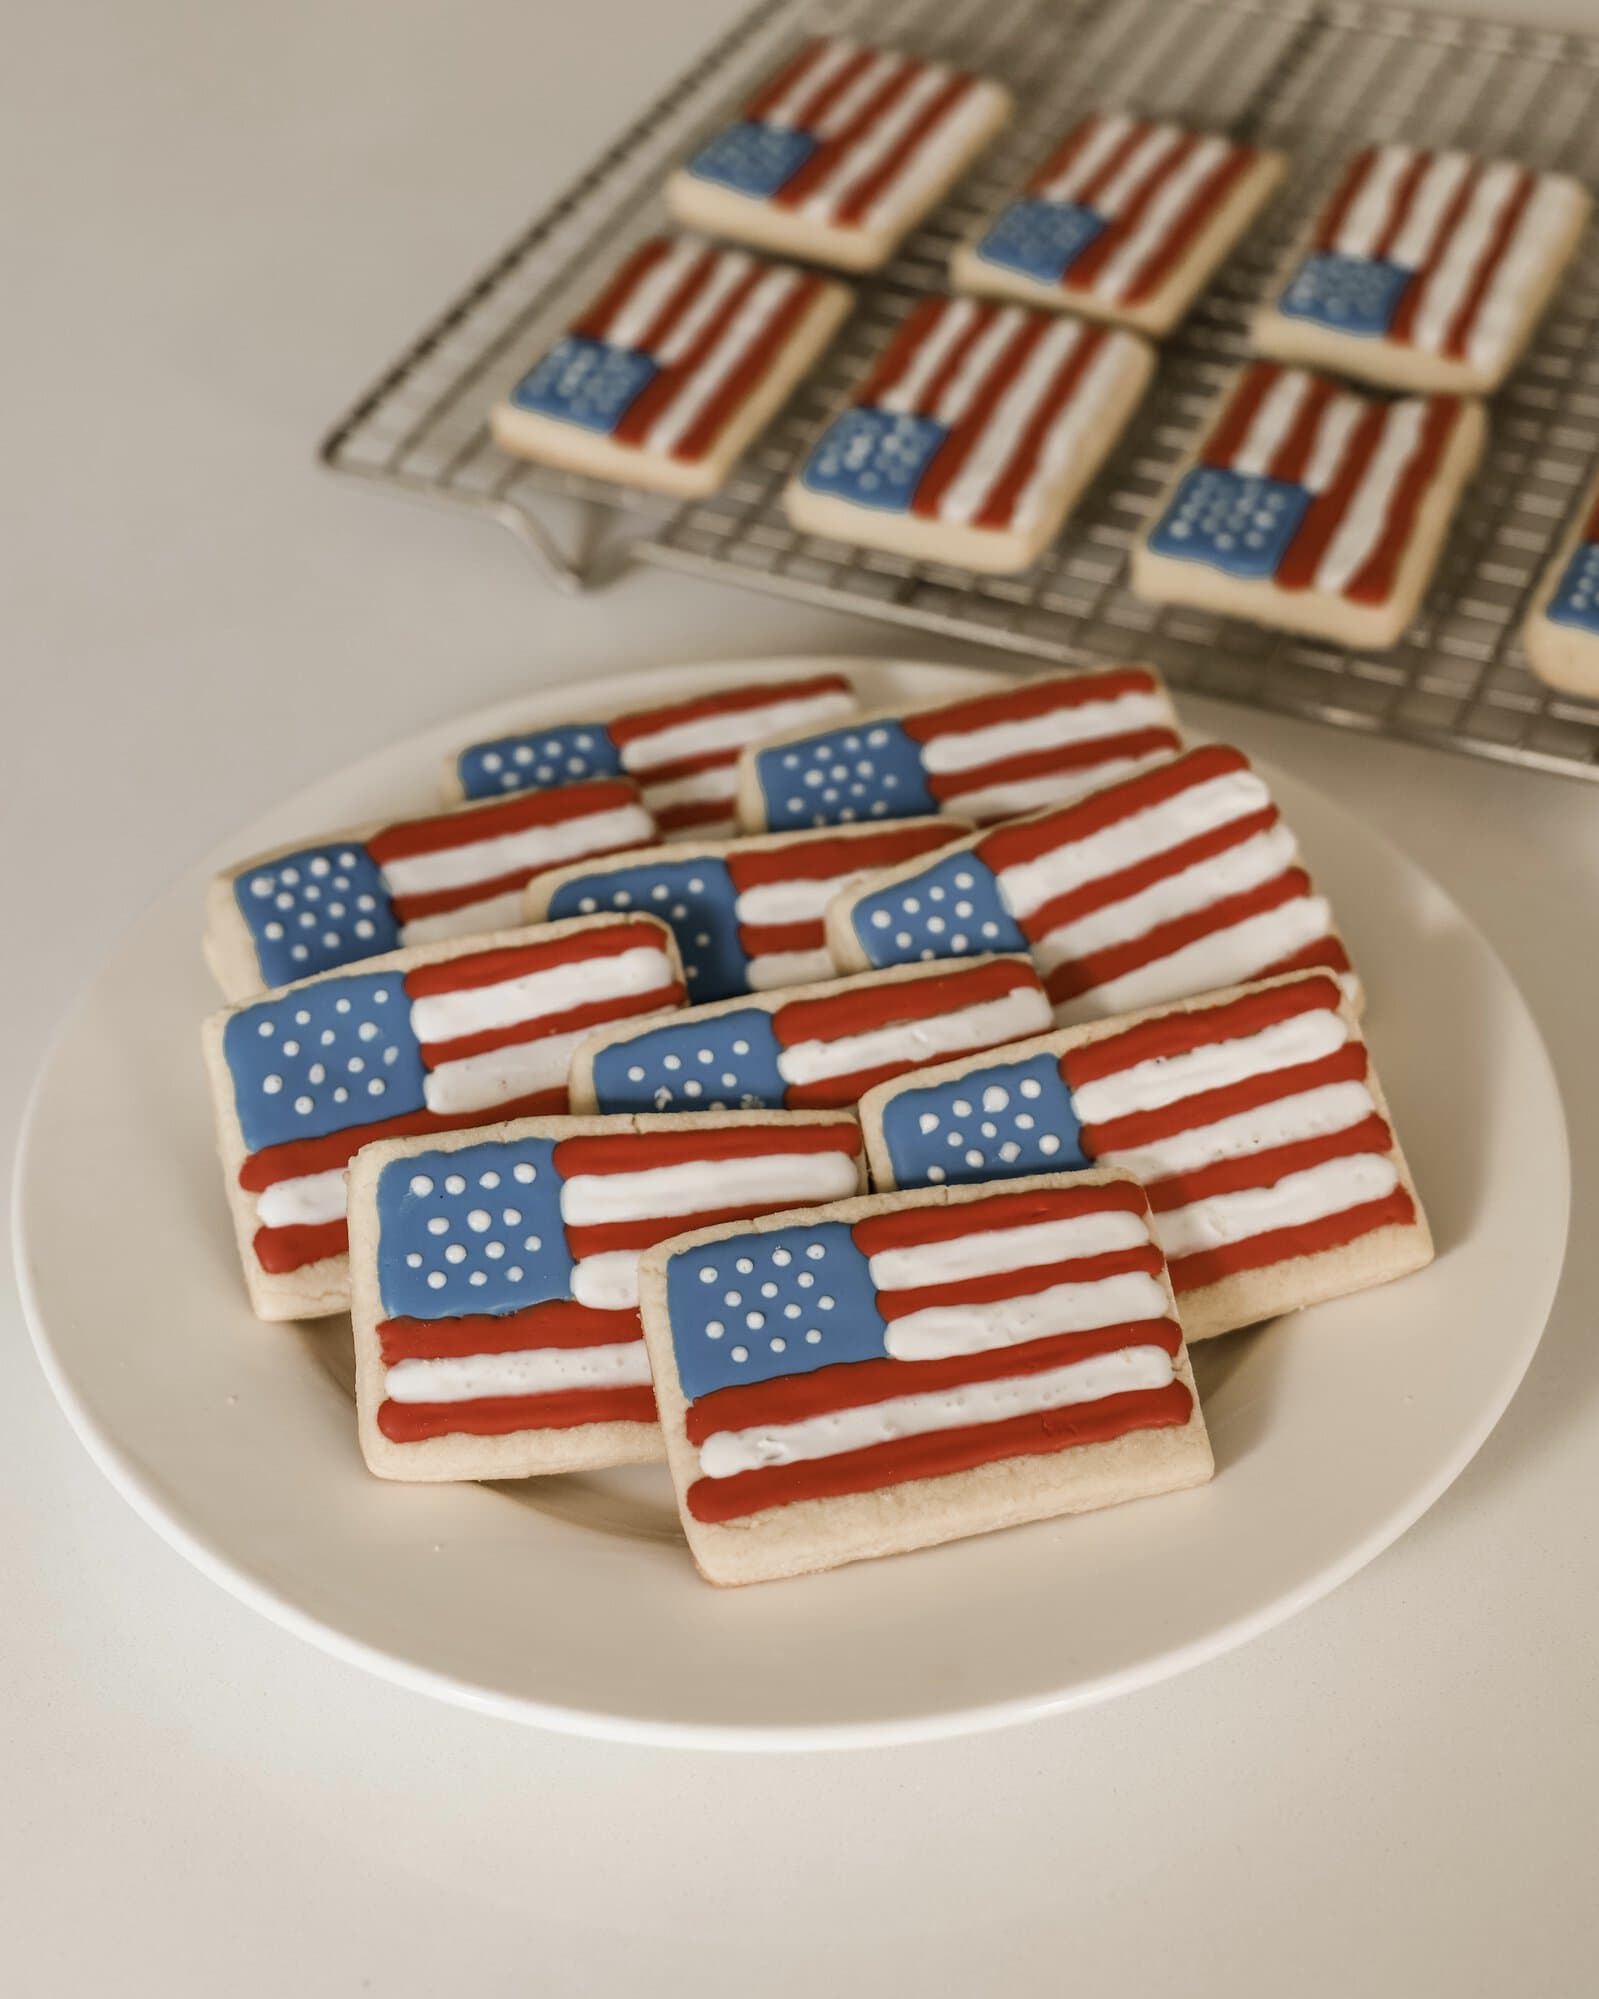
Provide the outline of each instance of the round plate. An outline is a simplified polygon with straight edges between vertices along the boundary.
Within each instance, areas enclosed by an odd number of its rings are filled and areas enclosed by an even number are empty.
[[[872,661],[770,663],[657,670],[499,707],[420,736],[300,793],[138,917],[63,1028],[31,1103],[20,1162],[16,1224],[26,1306],[44,1367],[87,1448],[137,1509],[205,1571],[273,1618],[352,1661],[433,1694],[553,1727],[644,1741],[775,1748],[886,1742],[986,1727],[1090,1701],[1177,1671],[1259,1633],[1352,1574],[1414,1521],[1464,1467],[1508,1402],[1535,1349],[1558,1278],[1568,1217],[1568,1161],[1559,1095],[1535,1027],[1508,974],[1461,912],[1421,870],[1309,787],[1275,773],[1277,795],[1340,914],[1371,996],[1369,1031],[1440,1249],[1421,1275],[1198,1348],[1195,1362],[1218,1465],[1208,1488],[779,1585],[720,1592],[699,1581],[678,1531],[665,1471],[655,1467],[490,1487],[396,1486],[365,1474],[347,1393],[349,1325],[263,1326],[248,1313],[218,1178],[196,1029],[215,1002],[197,951],[205,874],[227,859],[305,832],[433,803],[440,755],[519,720],[552,721],[823,665],[843,665],[871,702],[975,692],[997,678],[980,670]]]

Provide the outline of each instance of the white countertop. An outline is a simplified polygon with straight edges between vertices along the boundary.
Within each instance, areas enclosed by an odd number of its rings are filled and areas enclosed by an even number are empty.
[[[0,1293],[0,1677],[0,1985],[21,1994],[505,1994],[1093,1993],[1215,1995],[1569,1994],[1594,1989],[1593,1800],[1598,1784],[1599,1237],[1587,1221],[1599,1181],[1599,789],[1193,703],[1188,712],[1356,805],[1440,878],[1500,948],[1548,1037],[1571,1117],[1578,1218],[1562,1295],[1528,1381],[1476,1462],[1414,1531],[1330,1599],[1241,1651],[1142,1695],[1045,1724],[926,1749],[782,1759],[649,1752],[550,1737],[434,1704],[337,1664],[226,1597],[143,1527],[93,1468],[47,1395],[11,1293]],[[507,534],[363,493],[317,472],[311,445],[352,392],[616,125],[737,10],[730,0],[588,0],[573,8],[364,0],[209,10],[154,0],[38,14],[8,73],[7,484],[15,502],[0,547],[13,623],[0,726],[9,971],[0,1122],[13,1124],[53,1025],[129,914],[179,868],[273,798],[362,751],[457,709],[575,676],[669,658],[807,650],[904,651],[892,630],[645,571],[590,601],[556,597]],[[1593,4],[1544,5],[1542,18],[1592,24]]]

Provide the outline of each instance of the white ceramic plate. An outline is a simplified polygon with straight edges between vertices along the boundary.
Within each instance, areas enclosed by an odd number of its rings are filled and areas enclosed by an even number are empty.
[[[216,1001],[198,957],[202,883],[211,865],[297,835],[431,802],[441,753],[525,717],[552,720],[796,669],[791,661],[650,672],[495,709],[428,733],[309,789],[251,827],[140,915],[64,1026],[33,1099],[20,1162],[16,1224],[26,1307],[47,1374],[89,1450],[134,1506],[205,1571],[267,1614],[351,1661],[425,1691],[547,1726],[637,1740],[737,1747],[817,1747],[905,1740],[992,1726],[1129,1690],[1241,1643],[1334,1587],[1394,1540],[1460,1473],[1508,1402],[1535,1349],[1559,1275],[1568,1217],[1568,1162],[1559,1096],[1537,1032],[1508,974],[1461,912],[1419,869],[1311,788],[1276,775],[1277,794],[1338,910],[1371,994],[1369,1030],[1441,1251],[1433,1268],[1409,1280],[1200,1348],[1195,1360],[1219,1472],[1209,1488],[805,1580],[728,1592],[701,1583],[679,1537],[664,1470],[652,1468],[487,1488],[400,1487],[364,1473],[346,1391],[348,1321],[291,1329],[258,1324],[247,1311],[214,1158],[196,1026]],[[872,701],[968,693],[994,680],[976,669],[842,661]]]

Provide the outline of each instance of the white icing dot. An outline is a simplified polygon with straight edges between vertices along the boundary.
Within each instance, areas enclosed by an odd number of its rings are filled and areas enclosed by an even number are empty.
[[[447,1263],[458,1265],[464,1261],[467,1253],[463,1245],[451,1244],[446,1247],[444,1254]]]
[[[453,1174],[446,1177],[444,1183],[445,1191],[452,1195],[458,1195],[465,1191],[466,1183],[464,1177],[458,1174]]]
[[[736,1309],[743,1303],[742,1293],[736,1290],[731,1290],[723,1294],[723,1301],[726,1306]]]
[[[975,1168],[981,1167],[984,1163],[983,1154],[975,1149],[967,1151],[964,1156],[965,1162],[968,1166]]]
[[[523,1218],[520,1210],[508,1207],[502,1211],[502,1223],[508,1228],[513,1228],[521,1224]]]
[[[1028,1131],[1033,1129],[1036,1121],[1030,1113],[1018,1113],[1014,1119],[1014,1123],[1017,1129]]]
[[[475,1208],[467,1214],[467,1225],[476,1232],[484,1232],[490,1227],[492,1218],[487,1210],[480,1208]]]
[[[635,1065],[629,1067],[626,1073],[629,1080],[636,1083],[644,1080],[646,1070],[641,1066]]]
[[[813,1274],[809,1272],[800,1272],[796,1280],[799,1287],[808,1289],[814,1287],[816,1280]]]
[[[999,1147],[999,1158],[1006,1163],[1014,1162],[1020,1155],[1020,1145],[1013,1141],[1007,1141]]]
[[[733,1052],[739,1056],[747,1055],[750,1051],[750,1044],[742,1039],[733,1043]]]
[[[974,878],[970,873],[962,872],[954,877],[955,886],[960,889],[970,889],[975,885]]]
[[[281,879],[288,884],[296,884],[300,879],[298,869],[292,866],[286,866],[281,871]]]
[[[1020,1085],[1020,1093],[1024,1098],[1035,1099],[1042,1094],[1042,1084],[1037,1079],[1026,1079]]]
[[[907,914],[917,914],[921,907],[919,898],[912,896],[906,896],[902,902],[902,907]]]
[[[370,939],[375,933],[374,925],[369,921],[363,919],[357,921],[354,927],[355,934],[362,939]]]
[[[433,1181],[429,1176],[419,1174],[412,1177],[409,1186],[409,1191],[415,1196],[424,1197],[433,1191]]]
[[[447,1218],[440,1216],[430,1218],[427,1225],[429,1233],[439,1235],[447,1233],[449,1228],[449,1222]]]
[[[752,1330],[758,1331],[764,1327],[765,1321],[765,1315],[759,1311],[752,1311],[746,1314],[746,1325]]]
[[[900,948],[910,948],[913,942],[911,934],[903,931],[896,933],[894,942]]]
[[[924,1112],[919,1116],[918,1123],[919,1132],[923,1135],[928,1135],[938,1128],[940,1121],[939,1117],[936,1113]]]
[[[703,1086],[696,1080],[690,1079],[684,1083],[683,1088],[685,1096],[695,1098],[703,1095]]]
[[[891,922],[890,914],[883,910],[878,910],[871,914],[870,921],[874,928],[887,928]]]
[[[251,893],[257,897],[264,898],[271,895],[273,885],[270,877],[258,876],[251,882]]]
[[[725,1324],[718,1319],[707,1322],[705,1329],[707,1336],[713,1339],[720,1338],[725,1331]]]
[[[724,1072],[719,1079],[722,1087],[732,1089],[737,1087],[738,1079],[734,1072]]]
[[[281,1076],[276,1074],[270,1074],[263,1081],[262,1086],[263,1092],[269,1095],[275,1095],[283,1089],[283,1080]]]
[[[681,1068],[681,1059],[674,1055],[669,1055],[664,1058],[663,1065],[668,1071],[675,1071]]]
[[[264,934],[269,940],[278,941],[282,939],[285,934],[283,924],[274,921],[267,923],[264,927]]]
[[[1055,1134],[1044,1134],[1039,1141],[1039,1150],[1047,1156],[1051,1156],[1059,1150],[1060,1140]]]
[[[730,1357],[736,1363],[743,1363],[748,1357],[748,1350],[743,1345],[735,1345],[730,1351]]]
[[[270,1038],[275,1031],[274,1023],[269,1020],[265,1020],[258,1024],[258,1034],[264,1038]]]
[[[948,1177],[943,1167],[935,1165],[927,1168],[927,1177],[930,1182],[939,1183],[944,1181]]]
[[[354,1056],[347,1061],[347,1068],[350,1073],[355,1074],[363,1073],[365,1068],[365,1062],[362,1057]]]
[[[580,899],[579,906],[580,913],[591,914],[597,910],[597,900],[592,897],[586,896]]]
[[[772,1253],[772,1262],[775,1267],[786,1267],[792,1260],[791,1254],[787,1249],[779,1248]]]
[[[795,1302],[784,1305],[783,1314],[786,1318],[794,1319],[800,1317],[801,1309]]]
[[[308,1070],[308,1080],[314,1084],[322,1084],[326,1079],[326,1068],[322,1063],[313,1063]]]
[[[422,1267],[423,1258],[419,1252],[409,1252],[406,1257],[407,1266],[414,1269]]]
[[[998,1136],[998,1126],[991,1121],[985,1119],[980,1126],[980,1135],[986,1138],[992,1139]]]
[[[985,1112],[994,1113],[1002,1111],[1008,1106],[1009,1100],[1008,1092],[1001,1086],[995,1085],[985,1088],[982,1099],[982,1107]]]
[[[487,1190],[497,1189],[500,1184],[500,1176],[497,1172],[490,1170],[481,1174],[479,1180],[480,1187]]]
[[[349,999],[341,997],[335,1002],[335,1010],[341,1014],[347,1014],[351,1009],[351,1003]]]
[[[484,1286],[487,1282],[487,1274],[482,1271],[474,1271],[468,1274],[468,1283],[473,1286]]]
[[[301,1096],[296,1099],[294,1107],[297,1113],[301,1115],[308,1115],[314,1107],[313,1099],[308,1096]]]
[[[522,1281],[524,1274],[522,1266],[518,1265],[512,1265],[507,1267],[505,1274],[508,1280],[514,1283],[518,1283]]]
[[[754,1267],[753,1262],[749,1257],[739,1257],[735,1263],[735,1270],[742,1275],[751,1273]]]
[[[447,1280],[444,1271],[434,1271],[428,1274],[427,1282],[430,1288],[441,1289],[445,1286]]]
[[[704,883],[702,878],[691,878],[688,884],[690,892],[695,893],[703,892],[704,887]]]
[[[806,1254],[810,1260],[821,1260],[825,1255],[825,1248],[819,1244],[807,1245]]]
[[[516,1165],[513,1169],[513,1176],[516,1181],[525,1184],[533,1182],[536,1177],[536,1168],[531,1164],[524,1162]]]
[[[713,1266],[702,1266],[698,1273],[701,1283],[710,1283],[716,1281],[717,1274]]]
[[[300,1044],[295,1040],[291,1039],[283,1042],[283,1051],[286,1056],[293,1057],[298,1055],[300,1051]]]
[[[328,1029],[322,1031],[319,1036],[320,1045],[325,1047],[332,1046],[337,1038],[334,1030]]]
[[[812,1328],[806,1331],[805,1336],[806,1342],[813,1345],[821,1342],[822,1335],[819,1329]]]
[[[966,1117],[972,1115],[972,1105],[967,1100],[958,1099],[953,1102],[952,1107],[954,1114],[960,1117]]]
[[[505,1247],[503,1243],[497,1240],[491,1240],[483,1245],[483,1254],[490,1259],[497,1260],[503,1257],[505,1253]]]
[[[337,1103],[345,1103],[348,1099],[348,1090],[342,1086],[334,1088],[333,1095],[333,1100]]]
[[[358,1038],[363,1041],[370,1041],[377,1038],[380,1031],[376,1025],[370,1022],[362,1022],[358,1030]]]
[[[770,1350],[775,1353],[781,1353],[786,1350],[786,1340],[779,1336],[771,1339],[769,1343]]]
[[[525,1251],[531,1254],[537,1254],[542,1248],[542,1238],[537,1235],[530,1235],[524,1239],[523,1247]]]

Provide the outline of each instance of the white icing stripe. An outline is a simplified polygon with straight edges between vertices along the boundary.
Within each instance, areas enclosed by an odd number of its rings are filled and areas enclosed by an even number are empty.
[[[953,1284],[1021,1269],[1060,1263],[1146,1245],[1150,1239],[1145,1216],[1123,1209],[1108,1210],[1006,1228],[998,1228],[933,1242],[879,1251],[868,1260],[872,1285],[880,1292],[909,1291]]]
[[[958,341],[963,337],[977,315],[977,307],[969,298],[946,301],[940,314],[913,354],[903,374],[879,399],[879,407],[895,413],[915,412],[925,391]]]
[[[1207,137],[1172,171],[1146,211],[1144,217],[1104,265],[1092,286],[1096,295],[1110,299],[1124,298],[1139,280],[1146,266],[1159,251],[1186,207],[1225,159],[1231,149],[1222,139]]]
[[[1411,321],[1411,344],[1421,353],[1441,353],[1450,326],[1470,293],[1501,216],[1517,188],[1523,170],[1507,162],[1497,162],[1486,168],[1474,187],[1465,213],[1449,236],[1435,265],[1417,280],[1420,298]]]
[[[1034,962],[1045,975],[1065,960],[1083,958],[1142,937],[1164,922],[1208,908],[1224,898],[1265,884],[1293,865],[1298,857],[1297,842],[1281,822],[1236,846],[1050,932],[1031,945]]]
[[[544,869],[582,858],[606,848],[645,844],[654,834],[650,816],[640,805],[632,804],[523,828],[518,831],[389,861],[379,870],[391,895],[402,898],[461,888],[496,879],[522,869]]]
[[[840,95],[813,128],[816,134],[823,139],[839,137],[894,74],[909,66],[902,58],[880,51],[875,53],[854,81]]]
[[[621,751],[621,762],[625,772],[636,776],[685,759],[740,747],[788,729],[853,711],[856,703],[847,692],[840,690],[773,702],[759,707],[706,715],[693,721],[664,726],[648,734],[631,739]]]
[[[1388,407],[1379,442],[1317,568],[1314,588],[1340,595],[1359,572],[1380,541],[1394,493],[1421,444],[1428,405],[1417,399]]]
[[[991,114],[991,86],[979,83],[968,87],[930,132],[923,137],[907,160],[866,209],[863,220],[870,225],[917,208],[948,176],[952,156],[961,154],[978,139]]]
[[[1293,425],[1310,390],[1310,377],[1302,369],[1287,369],[1278,376],[1259,407],[1232,459],[1233,469],[1244,475],[1265,476]]]
[[[1090,135],[1067,168],[1041,187],[1037,198],[1059,202],[1073,201],[1107,162],[1133,128],[1133,119],[1123,112],[1096,120]]]
[[[805,280],[796,272],[778,267],[761,278],[709,354],[672,397],[643,440],[645,450],[670,455],[776,315]]]
[[[1340,393],[1331,398],[1322,410],[1302,484],[1313,494],[1321,493],[1333,482],[1342,466],[1354,431],[1368,405],[1358,398]]]
[[[594,1030],[582,1027],[576,1031],[543,1037],[447,1062],[425,1076],[423,1086],[427,1110],[443,1116],[486,1109],[524,1097],[566,1087],[573,1054]]]
[[[459,1357],[402,1360],[385,1371],[385,1396],[399,1403],[462,1403],[487,1398],[642,1385],[651,1381],[647,1351],[641,1339],[610,1345],[573,1348],[547,1348]]]
[[[1237,1158],[1350,1129],[1375,1113],[1375,1103],[1365,1083],[1347,1082],[1326,1085],[1136,1147],[1108,1151],[1098,1156],[1098,1164],[1120,1166],[1145,1182],[1195,1170],[1222,1160]]]
[[[754,267],[754,259],[743,251],[724,251],[718,255],[708,277],[687,304],[655,351],[654,358],[664,366],[676,365],[688,353],[729,295]]]
[[[411,1026],[419,1042],[437,1043],[521,1024],[603,1000],[632,996],[659,989],[672,981],[671,965],[663,949],[655,945],[639,945],[619,953],[572,962],[489,985],[424,996],[411,1002]]]
[[[1148,1345],[1121,1349],[1044,1372],[969,1384],[947,1391],[901,1396],[787,1424],[772,1424],[714,1435],[700,1448],[700,1469],[704,1476],[715,1479],[757,1469],[819,1459],[909,1436],[926,1435],[1096,1401],[1115,1394],[1163,1388],[1175,1377],[1171,1358],[1162,1347]]]
[[[255,1202],[260,1225],[270,1228],[319,1225],[343,1219],[346,1213],[346,1170],[341,1168],[282,1181],[261,1191]]]
[[[963,418],[977,394],[1025,324],[1024,314],[1016,307],[1005,307],[991,319],[969,349],[930,414],[951,428]]]
[[[1004,391],[960,469],[943,494],[938,510],[940,519],[963,524],[975,518],[1014,457],[1032,419],[1084,336],[1083,327],[1069,319],[1057,319],[1049,325],[1011,385]]]
[[[1132,338],[1116,331],[1106,335],[1082,379],[1047,433],[1033,473],[1021,491],[1011,512],[1011,525],[1024,528],[1034,524],[1060,486],[1078,454],[1085,432],[1096,422],[1119,377],[1134,367],[1138,350]]]
[[[1386,145],[1379,148],[1356,197],[1346,213],[1334,243],[1336,251],[1352,256],[1370,256],[1388,221],[1399,180],[1413,156],[1413,148]]]
[[[1539,179],[1506,251],[1496,267],[1467,331],[1466,354],[1473,365],[1487,369],[1502,365],[1520,325],[1523,299],[1551,251],[1552,243],[1571,228],[1580,199],[1576,187],[1568,181],[1544,177]]]
[[[613,1174],[577,1174],[565,1180],[561,1192],[561,1216],[566,1225],[580,1227],[708,1212],[735,1207],[805,1205],[843,1198],[857,1192],[858,1174],[854,1158],[842,1151],[786,1154],[776,1151],[763,1156],[695,1160],[681,1164]],[[781,1144],[781,1133],[773,1131],[773,1147]]]
[[[1333,934],[1330,905],[1320,896],[1302,896],[1200,939],[1137,970],[1107,982],[1057,1009],[1057,1018],[1066,1023],[1081,1014],[1087,999],[1095,1015],[1135,1010],[1260,977],[1268,967]]]
[[[1165,1254],[1172,1259],[1321,1219],[1387,1196],[1398,1186],[1398,1171],[1391,1158],[1373,1152],[1328,1161],[1304,1171],[1290,1174],[1268,1187],[1218,1195],[1154,1216],[1154,1228]]]
[[[838,969],[825,946],[814,950],[768,954],[751,959],[746,969],[747,981],[752,992],[764,992],[837,977]]]
[[[1433,252],[1442,220],[1472,162],[1466,154],[1448,151],[1435,156],[1423,174],[1388,253],[1387,260],[1413,271],[1419,269]]]
[[[706,247],[703,241],[684,236],[672,244],[666,256],[655,263],[631,289],[600,330],[600,338],[619,347],[636,347],[667,301]]]
[[[1022,919],[1058,896],[1172,848],[1199,835],[1264,809],[1272,802],[1265,784],[1254,772],[1241,770],[1191,783],[1174,796],[1117,821],[1097,833],[1052,849],[1035,859],[1001,870],[997,877],[1001,893],[1012,914]]]
[[[833,170],[802,205],[801,213],[814,221],[826,222],[832,219],[858,187],[874,174],[948,82],[952,72],[943,65],[929,65],[919,73],[883,116],[878,117],[846,151]]]
[[[731,801],[736,794],[737,764],[733,762],[663,783],[651,785],[646,779],[642,786],[645,803],[657,815],[674,806],[689,803]]]
[[[839,72],[857,54],[859,44],[847,37],[827,41],[821,54],[790,86],[766,112],[761,122],[775,127],[790,128],[804,126],[809,111]]]
[[[927,1064],[944,1056],[976,1048],[988,1048],[1049,1030],[1052,1016],[1048,1000],[1036,986],[1020,986],[1001,997],[930,1016],[828,1041],[814,1039],[784,1048],[777,1058],[778,1071],[787,1083],[797,1086],[873,1070],[891,1063]]]
[[[920,747],[924,768],[937,775],[958,772],[1021,755],[1153,727],[1173,725],[1171,706],[1158,692],[1130,692],[1108,699],[1066,705],[1026,719],[933,736]]]
[[[1289,1017],[1249,1035],[1204,1044],[1182,1054],[1142,1061],[1116,1073],[1075,1086],[1071,1094],[1076,1115],[1083,1124],[1101,1125],[1137,1112],[1162,1108],[1188,1097],[1225,1088],[1252,1077],[1324,1059],[1346,1045],[1350,1029],[1336,1010],[1320,1008]]]
[[[1086,1283],[1059,1284],[1025,1297],[1008,1299],[992,1305],[932,1306],[888,1323],[885,1343],[890,1357],[905,1360],[937,1359],[1026,1344],[1037,1339],[1168,1316],[1171,1307],[1165,1289],[1156,1278],[1138,1271]]]
[[[635,1308],[638,1303],[638,1280],[639,1252],[623,1250],[602,1253],[581,1260],[575,1264],[570,1282],[571,1295],[580,1304],[596,1310],[621,1310]]]
[[[834,896],[867,871],[863,870],[834,877],[798,879],[757,885],[741,892],[735,900],[735,917],[742,926],[775,926],[821,919]]]
[[[523,921],[524,891],[518,887],[429,917],[413,920],[400,927],[400,943],[405,947],[423,945],[520,925]]]
[[[1145,132],[1126,159],[1096,196],[1092,205],[1096,212],[1111,219],[1119,216],[1152,180],[1156,179],[1181,141],[1183,134],[1171,125],[1153,125]]]
[[[1167,760],[1174,752],[1162,749],[1140,758],[1113,758],[1099,764],[950,795],[944,802],[944,809],[980,822],[1012,818],[1049,806],[1063,804],[1104,785],[1134,776]]]

